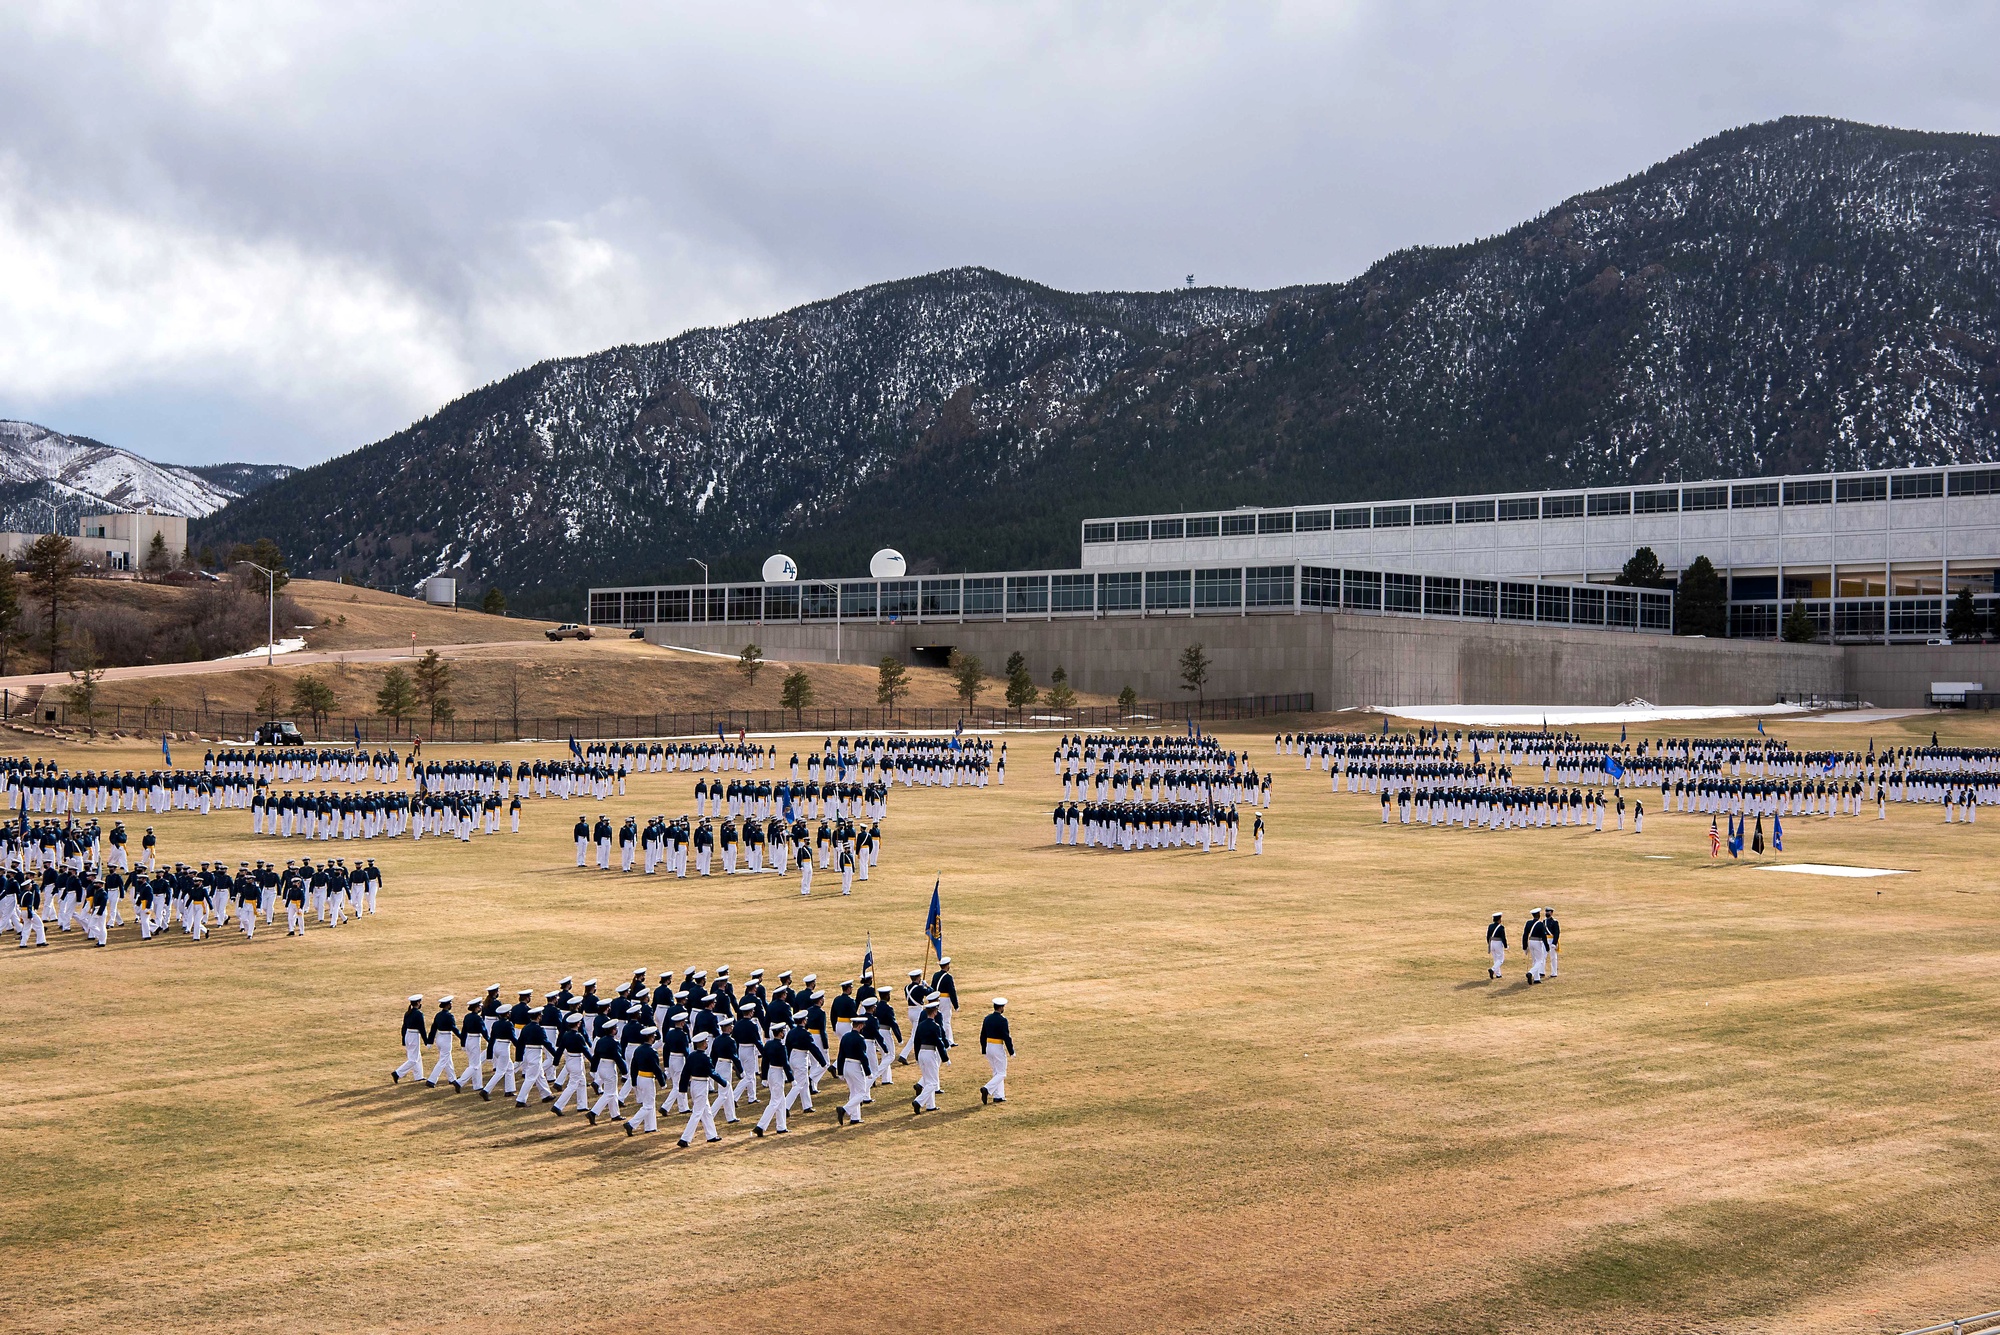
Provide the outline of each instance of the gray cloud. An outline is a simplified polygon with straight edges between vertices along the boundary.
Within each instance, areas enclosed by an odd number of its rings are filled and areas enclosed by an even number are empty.
[[[1394,248],[1489,235],[1574,193],[1634,172],[1718,129],[1798,111],[1933,129],[2000,131],[2000,11],[1964,4],[1362,3],[688,5],[72,3],[0,7],[0,412],[190,462],[236,457],[309,461],[377,439],[463,391],[533,361],[754,315],[872,281],[973,262],[1070,288],[1162,287],[1193,271],[1201,281],[1262,286],[1348,277]]]

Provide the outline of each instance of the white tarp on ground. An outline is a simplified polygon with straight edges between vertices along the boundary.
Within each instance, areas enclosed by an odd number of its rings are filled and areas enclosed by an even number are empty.
[[[271,649],[276,656],[301,651],[305,648],[305,640],[302,636],[295,638],[283,638],[276,640]],[[266,646],[259,646],[253,649],[227,656],[222,661],[237,659],[248,659],[264,657],[267,652]]]
[[[1367,712],[1444,725],[1520,729],[1563,726],[1740,719],[1794,715],[1808,712],[1796,705],[1726,706],[1655,706],[1640,700],[1623,705],[1596,707],[1556,706],[1448,706],[1370,707]]]
[[[1905,870],[1847,866],[1831,864],[1800,863],[1768,865],[1756,869],[1762,871],[1791,873],[1849,878],[1867,878],[1907,874],[1912,874]]]

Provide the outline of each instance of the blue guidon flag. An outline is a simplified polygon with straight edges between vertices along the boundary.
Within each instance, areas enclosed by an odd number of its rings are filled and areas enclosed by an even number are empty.
[[[173,768],[173,761],[171,755],[168,736],[163,732],[162,739],[162,749],[164,761],[169,768]]]
[[[924,928],[924,932],[936,957],[942,960],[942,938],[941,879],[934,883],[933,895]]]
[[[583,759],[583,752],[573,732],[569,738],[569,748],[572,754],[580,761]]]
[[[872,947],[872,932],[867,939],[861,973],[864,977],[872,976],[874,971],[874,957]]]

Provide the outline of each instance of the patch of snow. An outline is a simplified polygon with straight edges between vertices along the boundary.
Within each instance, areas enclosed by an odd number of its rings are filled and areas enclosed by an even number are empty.
[[[1810,863],[1764,865],[1756,869],[1761,871],[1803,874],[1847,878],[1869,878],[1908,874],[1913,874],[1907,870]]]
[[[275,641],[271,648],[274,655],[283,655],[303,650],[306,643],[304,637],[285,637]],[[267,651],[266,646],[257,646],[256,648],[227,656],[215,661],[226,661],[264,657]]]
[[[1398,718],[1449,725],[1522,729],[1540,727],[1545,720],[1550,727],[1600,724],[1739,719],[1780,716],[1803,713],[1803,707],[1792,705],[1743,706],[1655,706],[1635,704],[1603,707],[1543,706],[1372,706],[1366,711]]]

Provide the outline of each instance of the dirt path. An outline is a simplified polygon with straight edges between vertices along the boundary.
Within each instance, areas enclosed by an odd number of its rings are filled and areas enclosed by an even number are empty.
[[[271,662],[277,666],[302,666],[333,662],[375,662],[414,658],[433,648],[444,658],[460,658],[471,652],[541,644],[542,640],[516,640],[432,645],[404,646],[333,651],[302,651],[275,656]],[[261,653],[253,657],[105,668],[102,680],[109,682],[232,672],[266,667],[266,657]],[[33,686],[58,686],[70,684],[71,675],[66,671],[0,677],[0,689],[18,690]]]

